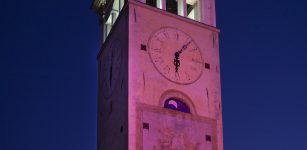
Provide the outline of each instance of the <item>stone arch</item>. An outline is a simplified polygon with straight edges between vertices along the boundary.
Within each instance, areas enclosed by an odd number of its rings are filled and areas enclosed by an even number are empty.
[[[161,107],[164,107],[165,101],[169,100],[170,99],[178,99],[178,100],[183,102],[184,103],[189,107],[191,115],[192,114],[197,114],[197,110],[196,112],[195,106],[193,102],[189,96],[182,92],[174,89],[169,89],[171,90],[168,90],[162,93],[159,100],[159,104],[157,104]]]

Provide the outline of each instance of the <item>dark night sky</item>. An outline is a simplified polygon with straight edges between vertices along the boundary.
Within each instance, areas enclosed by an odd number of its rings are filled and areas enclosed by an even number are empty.
[[[97,63],[95,58],[99,48],[99,30],[97,17],[90,9],[91,0],[81,1],[72,1],[54,0],[50,1],[32,0],[22,1],[2,0],[0,4],[0,69],[0,150],[96,150]],[[218,26],[221,30],[220,41],[224,130],[224,145],[226,150],[307,150],[307,66],[307,61],[305,57],[307,53],[307,18],[307,2],[303,1],[269,0],[235,0],[217,0],[217,14]]]

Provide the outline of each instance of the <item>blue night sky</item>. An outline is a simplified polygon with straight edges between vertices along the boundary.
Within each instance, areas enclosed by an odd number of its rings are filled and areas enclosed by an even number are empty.
[[[1,0],[0,7],[0,51],[0,150],[96,150],[97,74],[97,68],[96,55],[99,49],[100,32],[97,17],[90,9],[91,0],[73,1],[54,0],[50,1],[34,0]],[[266,0],[217,0],[217,25],[221,29],[220,40],[220,48],[224,129],[224,144],[225,150],[307,150],[307,58],[307,36],[306,1]]]

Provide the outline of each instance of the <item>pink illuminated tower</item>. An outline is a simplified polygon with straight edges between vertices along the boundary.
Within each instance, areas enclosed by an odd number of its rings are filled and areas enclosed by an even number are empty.
[[[102,31],[102,45],[97,57],[99,65],[98,112],[98,129],[97,136],[98,150],[223,150],[222,114],[219,57],[219,31],[216,27],[215,0],[93,0],[92,9],[98,14]]]

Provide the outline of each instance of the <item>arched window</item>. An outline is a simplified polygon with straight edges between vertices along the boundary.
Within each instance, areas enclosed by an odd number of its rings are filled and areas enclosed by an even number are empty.
[[[182,101],[175,98],[170,98],[166,100],[164,104],[164,108],[175,110],[187,113],[190,113],[190,108],[183,102]]]

